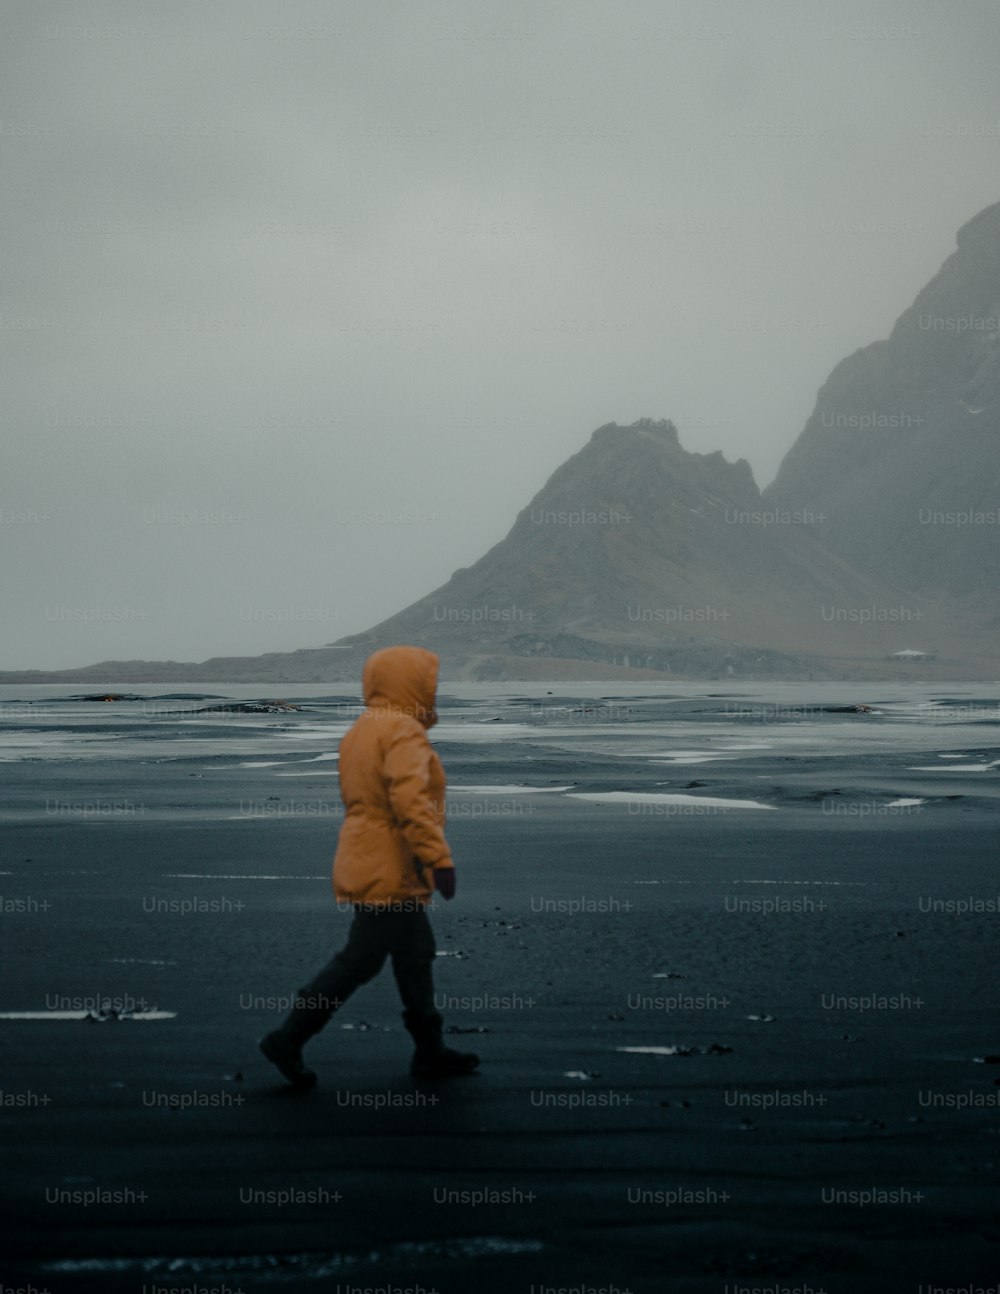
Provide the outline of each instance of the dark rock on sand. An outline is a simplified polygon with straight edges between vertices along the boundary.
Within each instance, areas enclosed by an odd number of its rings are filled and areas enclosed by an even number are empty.
[[[268,701],[255,702],[229,702],[203,707],[195,713],[225,712],[230,713],[262,714],[294,712],[301,712],[304,707],[282,701]]]

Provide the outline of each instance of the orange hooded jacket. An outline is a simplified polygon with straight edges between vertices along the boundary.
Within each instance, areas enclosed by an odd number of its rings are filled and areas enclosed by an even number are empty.
[[[341,740],[339,751],[339,791],[346,810],[333,863],[333,885],[337,901],[385,906],[406,901],[427,904],[433,892],[433,869],[454,867],[444,834],[446,778],[440,761],[426,734],[437,721],[435,701],[439,661],[437,654],[415,646],[394,646],[377,651],[366,660],[362,676],[365,709]]]

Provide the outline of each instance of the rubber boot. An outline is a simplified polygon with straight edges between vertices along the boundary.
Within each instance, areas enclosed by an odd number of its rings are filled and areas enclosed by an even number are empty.
[[[459,1052],[444,1046],[442,1041],[443,1023],[442,1015],[436,1012],[424,1015],[409,1011],[403,1011],[403,1020],[406,1028],[415,1042],[415,1049],[410,1068],[413,1075],[421,1077],[440,1078],[471,1073],[478,1067],[479,1059],[477,1054]]]
[[[280,1027],[260,1039],[259,1048],[264,1056],[276,1066],[284,1077],[293,1087],[304,1090],[316,1087],[318,1075],[304,1064],[302,1048],[306,1042],[323,1028],[338,1004],[328,1007],[295,1005]],[[305,995],[301,990],[298,1001],[304,1000]]]

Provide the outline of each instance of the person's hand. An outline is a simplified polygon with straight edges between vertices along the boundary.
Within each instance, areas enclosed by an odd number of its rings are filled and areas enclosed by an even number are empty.
[[[456,875],[454,867],[438,867],[433,870],[435,888],[445,900],[450,900],[454,897],[456,889]]]

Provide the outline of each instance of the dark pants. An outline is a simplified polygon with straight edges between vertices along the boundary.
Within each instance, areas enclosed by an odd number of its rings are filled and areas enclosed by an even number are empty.
[[[356,989],[376,976],[390,956],[396,982],[404,1007],[415,1016],[431,1016],[434,1012],[433,968],[436,946],[432,928],[423,904],[405,908],[366,908],[356,905],[347,943],[299,993],[304,1011],[314,1013],[311,1023],[321,1027],[330,1014],[346,1001]]]

